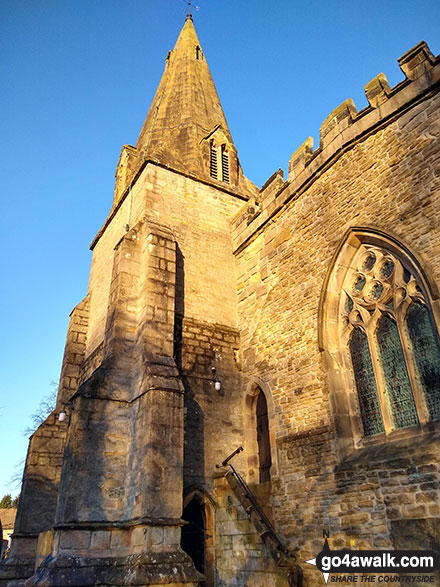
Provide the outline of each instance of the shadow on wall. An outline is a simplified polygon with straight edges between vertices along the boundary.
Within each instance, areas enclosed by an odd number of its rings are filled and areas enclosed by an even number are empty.
[[[42,475],[33,474],[27,475],[25,473],[19,502],[14,532],[19,533],[27,533],[31,534],[43,532],[49,530],[54,523],[58,493],[58,487],[49,479]]]
[[[61,482],[59,512],[57,522],[65,523],[89,520],[107,521],[107,515],[102,506],[103,499],[112,496],[106,495],[109,467],[109,460],[104,455],[109,449],[105,441],[109,428],[106,418],[107,407],[106,402],[93,397],[101,387],[104,378],[99,368],[88,382],[87,397],[77,396],[74,401],[74,406],[65,453],[64,464]],[[116,489],[117,474],[113,482],[113,490]],[[115,461],[114,455],[110,460]]]
[[[186,376],[182,376],[182,380],[185,388],[184,407],[185,411],[184,428],[184,488],[196,483],[200,483],[203,487],[205,483],[205,461],[204,414],[202,409],[194,397],[194,393],[191,388]]]
[[[185,280],[184,257],[180,247],[176,244],[176,268],[175,301],[174,344],[174,356],[185,391],[184,402],[184,488],[196,483],[204,484],[205,474],[205,461],[204,414],[202,408],[195,399],[195,395],[187,377],[183,374],[182,361],[183,333],[183,320],[185,313]]]

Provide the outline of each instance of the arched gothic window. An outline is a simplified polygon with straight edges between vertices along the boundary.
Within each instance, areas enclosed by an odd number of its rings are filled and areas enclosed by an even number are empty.
[[[357,394],[357,412],[365,437],[383,433],[388,434],[394,430],[423,425],[430,421],[440,420],[440,340],[431,310],[427,292],[422,289],[421,281],[415,271],[395,254],[385,248],[364,243],[360,246],[345,276],[339,303],[340,336],[349,356],[354,384]]]
[[[270,481],[270,469],[272,464],[271,457],[270,436],[269,429],[268,410],[266,398],[263,391],[260,388],[258,395],[256,406],[257,441],[258,445],[259,465],[259,477],[260,483],[264,483]]]
[[[270,388],[264,380],[254,381],[249,382],[248,391],[244,398],[243,412],[244,418],[244,430],[245,436],[244,441],[245,453],[247,457],[247,481],[251,486],[268,482],[277,477],[277,453],[275,449],[277,428],[277,421],[275,417],[272,397]]]

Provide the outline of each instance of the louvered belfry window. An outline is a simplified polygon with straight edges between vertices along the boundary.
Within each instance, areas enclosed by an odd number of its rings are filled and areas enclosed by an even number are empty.
[[[210,142],[210,176],[215,179],[220,180],[226,183],[230,183],[230,172],[229,153],[225,144],[218,146],[212,139]]]
[[[214,144],[211,140],[210,147],[210,176],[216,179],[218,178],[218,172],[217,153],[217,149]]]
[[[357,392],[357,409],[364,436],[368,437],[382,433],[388,434],[394,430],[422,425],[430,421],[440,420],[440,340],[430,305],[428,294],[422,288],[420,279],[416,272],[404,264],[397,254],[381,247],[364,244],[360,248],[345,278],[340,304],[341,336],[348,351],[354,384]]]
[[[222,181],[228,183],[230,182],[229,167],[229,155],[224,144],[221,148],[222,166]]]

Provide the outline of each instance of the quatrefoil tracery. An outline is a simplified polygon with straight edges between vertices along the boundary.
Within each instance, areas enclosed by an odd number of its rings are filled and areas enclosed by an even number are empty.
[[[347,276],[343,290],[345,292],[342,310],[344,330],[350,332],[354,326],[360,327],[364,330],[375,325],[380,316],[386,313],[396,319],[398,314],[404,314],[411,301],[417,300],[424,302],[423,294],[417,282],[411,273],[403,266],[401,262],[388,251],[374,246],[362,246],[359,252],[353,269]]]

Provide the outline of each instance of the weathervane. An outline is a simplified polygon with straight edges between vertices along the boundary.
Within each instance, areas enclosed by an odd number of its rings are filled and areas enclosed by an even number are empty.
[[[192,1],[191,3],[191,0],[184,0],[187,4],[188,8],[187,9],[187,19],[192,20],[191,6],[194,6],[197,11],[199,10],[199,6],[198,5],[194,5]]]

